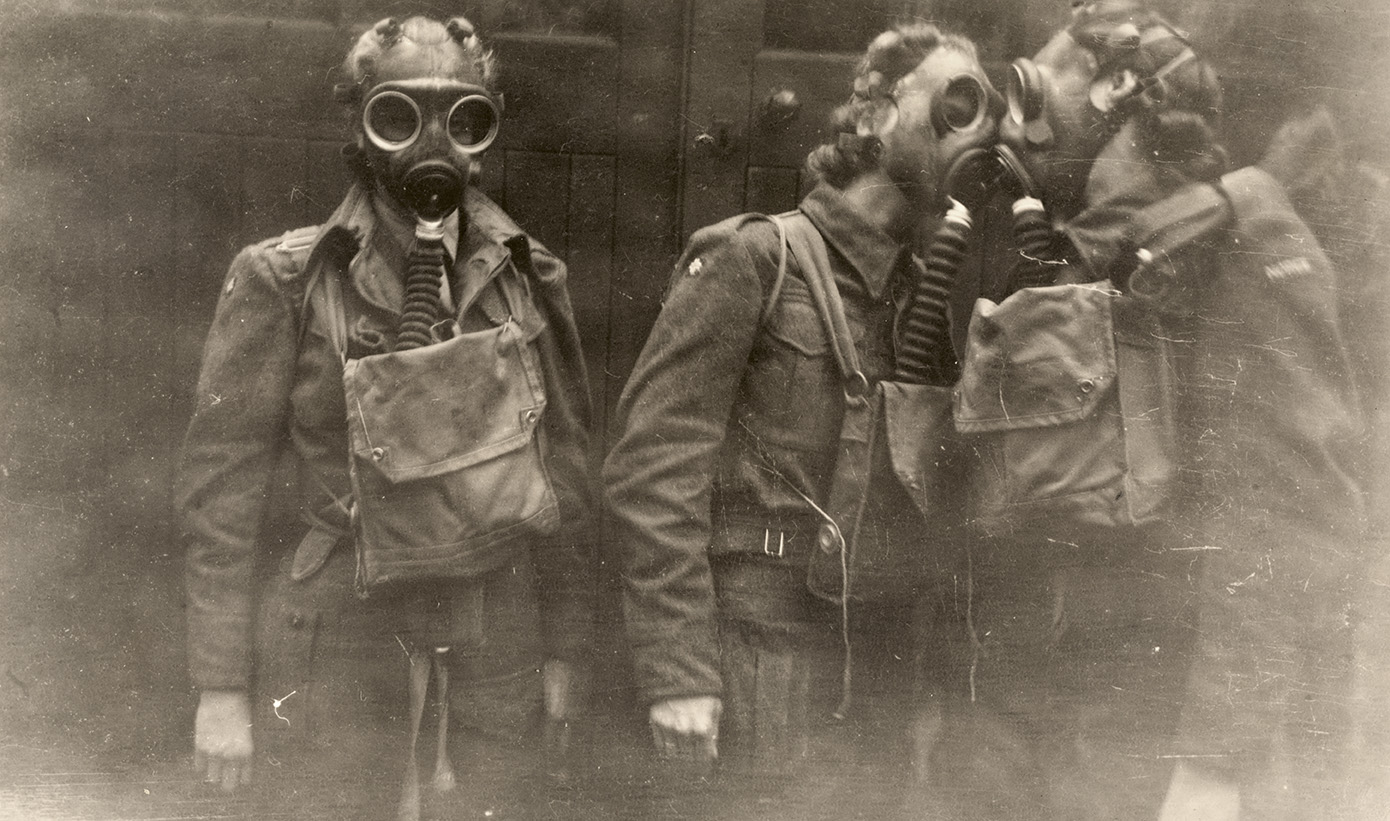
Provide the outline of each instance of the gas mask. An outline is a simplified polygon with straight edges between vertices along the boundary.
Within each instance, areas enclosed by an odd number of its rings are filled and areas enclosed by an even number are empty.
[[[337,87],[338,99],[355,107],[359,169],[368,170],[376,186],[415,217],[415,237],[407,255],[402,312],[394,350],[407,351],[440,341],[440,328],[449,326],[440,294],[448,260],[443,242],[445,217],[458,210],[461,233],[467,223],[461,208],[475,159],[495,141],[501,124],[501,97],[488,89],[493,59],[479,43],[467,19],[456,17],[444,24],[418,16],[402,22],[387,18],[360,37],[343,67],[353,81]]]
[[[953,78],[934,97],[931,103],[931,115],[938,139],[953,133],[967,134],[980,128],[989,113],[991,92],[975,75],[965,74]],[[997,178],[997,165],[991,161],[989,149],[982,147],[972,147],[961,152],[948,165],[943,178],[942,188],[950,198],[973,210],[984,203]]]
[[[386,19],[364,34],[348,58],[346,68],[356,82],[338,87],[340,99],[356,106],[357,145],[374,179],[397,203],[425,222],[438,222],[460,205],[477,157],[495,141],[501,125],[502,98],[487,87],[490,58],[475,39],[472,26],[460,17],[441,23],[416,16],[403,22]]]
[[[1104,33],[1081,33],[1072,35],[1078,44],[1095,54],[1100,63],[1090,94],[1090,106],[1109,120],[1121,120],[1138,110],[1162,106],[1168,98],[1167,75],[1196,57],[1183,35],[1168,25],[1156,25],[1141,33],[1134,24],[1126,24]],[[1015,59],[1011,65],[1006,90],[1007,116],[1015,123],[1022,126],[1025,140],[1033,147],[1046,148],[1052,143],[1054,136],[1046,115],[1047,96],[1045,75],[1030,58]],[[1104,78],[1122,69],[1133,75],[1133,87],[1124,99],[1117,103],[1112,101]],[[1153,68],[1150,55],[1158,43],[1176,38],[1184,47],[1178,54],[1159,67]]]
[[[491,94],[479,86],[453,81],[424,80],[383,83],[370,90],[362,109],[361,129],[369,144],[369,159],[381,185],[401,204],[425,220],[439,220],[460,205],[474,157],[487,149],[495,141],[500,125],[500,109]]]
[[[1196,58],[1183,33],[1162,22],[1141,31],[1133,22],[1110,26],[1076,25],[1064,35],[1095,57],[1096,65],[1088,96],[1089,110],[1095,114],[1094,133],[1112,136],[1135,114],[1162,109],[1170,103],[1169,74]],[[1016,151],[1048,151],[1057,143],[1049,112],[1052,76],[1030,58],[1017,58],[1010,66],[1006,90],[1007,119],[1021,139],[1014,148],[1001,141],[996,150],[1006,187],[1017,196],[1040,197],[1040,190]],[[1173,53],[1172,40],[1177,42],[1177,53],[1160,63],[1159,53]]]

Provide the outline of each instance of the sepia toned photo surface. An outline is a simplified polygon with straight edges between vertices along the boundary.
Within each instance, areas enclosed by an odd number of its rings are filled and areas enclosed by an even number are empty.
[[[471,0],[0,0],[0,819],[723,819],[1265,819],[1390,819],[1390,4],[1382,0]]]

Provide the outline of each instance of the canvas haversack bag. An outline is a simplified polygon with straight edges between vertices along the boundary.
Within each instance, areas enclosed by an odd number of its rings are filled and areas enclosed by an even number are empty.
[[[1175,374],[1169,341],[1160,330],[1154,316],[1106,282],[1023,288],[998,303],[978,300],[971,319],[961,377],[954,399],[954,421],[970,453],[973,522],[988,535],[1016,534],[1034,529],[1052,539],[1079,539],[1099,529],[1143,525],[1164,520],[1175,503],[1178,474],[1178,442],[1175,424]]]
[[[346,355],[346,327],[339,276],[325,272],[310,297],[322,310],[343,365],[343,382],[347,407],[352,494],[350,516],[357,561],[356,586],[360,593],[410,582],[473,577],[503,565],[531,539],[554,533],[559,523],[557,500],[543,459],[540,423],[546,405],[545,388],[537,355],[521,325],[512,317],[496,328],[465,333],[419,348],[349,359]],[[503,275],[496,281],[509,304],[525,296],[513,292]]]

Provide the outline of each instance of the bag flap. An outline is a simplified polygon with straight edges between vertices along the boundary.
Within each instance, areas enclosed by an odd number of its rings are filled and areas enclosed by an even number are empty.
[[[953,391],[948,387],[887,382],[878,384],[882,397],[887,446],[893,470],[902,486],[925,516],[940,507],[942,499],[938,487],[942,477],[949,471],[954,454],[949,442],[954,435],[951,423]]]
[[[528,365],[520,332],[513,321],[498,328],[460,335],[450,340],[412,350],[371,356],[346,362],[344,373],[352,451],[361,463],[369,464],[392,482],[424,479],[491,459],[530,443],[546,403],[540,378]]]
[[[999,304],[978,299],[969,325],[962,376],[954,397],[955,425],[960,432],[967,433],[1050,426],[1075,421],[1094,412],[1107,392],[1114,389],[1116,375],[1111,303],[1118,293],[1106,282],[1081,285],[1066,285],[1020,289]]]

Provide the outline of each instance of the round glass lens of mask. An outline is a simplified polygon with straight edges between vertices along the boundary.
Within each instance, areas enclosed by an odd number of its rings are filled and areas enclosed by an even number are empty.
[[[411,142],[419,132],[421,125],[420,115],[416,104],[406,95],[392,91],[384,91],[368,102],[364,115],[364,122],[370,134],[387,147],[402,146]]]
[[[471,151],[481,151],[491,143],[497,134],[499,124],[497,110],[493,103],[485,97],[478,95],[462,98],[451,110],[448,121],[448,132],[451,139],[463,149]]]
[[[962,131],[970,128],[977,124],[983,113],[986,105],[986,96],[983,87],[977,78],[968,75],[955,78],[948,84],[939,101],[944,122],[953,130]]]
[[[1008,115],[1012,121],[1022,124],[1039,118],[1042,114],[1043,100],[1042,78],[1036,66],[1025,58],[1020,58],[1011,64],[1006,91],[1006,99],[1008,110]]]
[[[1024,123],[1024,107],[1023,98],[1024,92],[1022,75],[1018,66],[1011,66],[1006,93],[1006,98],[1009,116],[1011,120],[1017,123]]]

